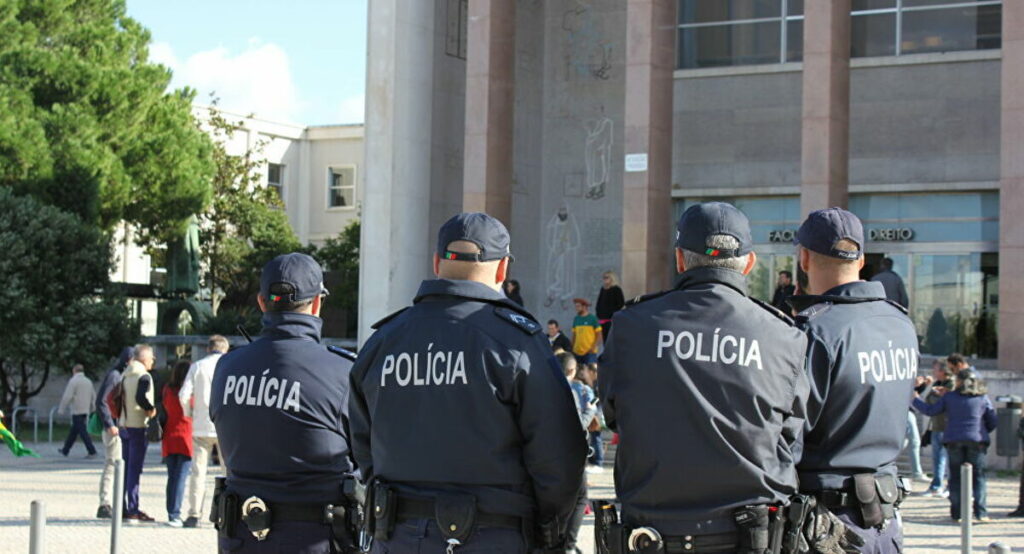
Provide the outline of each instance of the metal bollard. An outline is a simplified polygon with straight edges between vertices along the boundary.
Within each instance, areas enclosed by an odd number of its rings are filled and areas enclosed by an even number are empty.
[[[1004,543],[1000,542],[994,542],[989,545],[988,550],[988,554],[1010,554],[1011,552],[1010,548]]]
[[[115,460],[114,475],[113,497],[110,554],[120,554],[120,544],[119,542],[122,523],[122,515],[124,507],[124,481],[125,463],[123,458]]]
[[[53,443],[53,430],[54,420],[55,414],[59,407],[55,406],[49,411],[48,418],[48,443]]]
[[[963,554],[969,553],[972,545],[972,527],[971,527],[973,511],[973,485],[972,481],[973,467],[971,463],[964,463],[961,467],[961,489],[960,493],[961,509],[960,513],[961,519],[961,550]]]
[[[30,554],[41,554],[45,552],[45,528],[46,522],[45,505],[42,501],[34,500],[31,504],[30,541],[29,550]]]

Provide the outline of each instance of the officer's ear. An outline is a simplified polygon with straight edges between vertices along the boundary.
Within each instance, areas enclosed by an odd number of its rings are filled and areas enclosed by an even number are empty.
[[[748,275],[752,270],[756,264],[756,253],[751,251],[748,255],[747,263],[742,273],[744,275]]]
[[[510,258],[507,257],[500,259],[497,269],[495,277],[495,283],[500,285],[505,281],[507,277]]]
[[[267,312],[266,302],[262,295],[263,294],[258,294],[257,297],[257,302],[260,309],[263,313]]]
[[[439,278],[439,270],[440,258],[436,251],[433,255],[433,271],[435,276]]]
[[[686,271],[685,262],[685,258],[682,249],[677,247],[675,250],[676,266],[677,272],[681,274]]]
[[[810,273],[809,269],[810,261],[810,254],[808,250],[804,248],[800,247],[798,250],[799,266],[801,270],[805,273]]]
[[[313,298],[311,306],[311,314],[316,317],[319,317],[322,307],[324,297],[322,295],[318,295]]]

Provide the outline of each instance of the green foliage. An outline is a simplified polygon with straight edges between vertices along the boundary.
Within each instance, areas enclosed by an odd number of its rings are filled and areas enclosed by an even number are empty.
[[[82,223],[77,217],[27,196],[17,196],[8,187],[0,187],[0,253],[0,274],[5,279],[0,294],[0,355],[0,402],[9,407],[16,396],[23,402],[40,391],[52,368],[68,369],[76,361],[92,366],[102,365],[124,345],[134,340],[125,302],[115,297],[98,297],[97,293],[107,285],[111,262],[111,251],[108,238],[93,226]]]
[[[331,293],[327,300],[328,305],[347,310],[356,310],[358,306],[360,224],[359,220],[353,220],[337,236],[327,239],[325,245],[315,251],[314,255],[326,270],[338,274],[333,281]]]
[[[213,201],[207,209],[200,214],[200,240],[204,270],[202,278],[204,288],[211,291],[214,313],[218,312],[222,302],[228,307],[241,308],[254,306],[254,295],[258,292],[260,271],[265,263],[279,254],[304,250],[292,229],[275,190],[261,185],[261,170],[266,161],[262,158],[263,142],[241,156],[227,153],[226,145],[232,134],[241,129],[238,123],[229,121],[215,107],[210,109],[206,123],[214,140],[213,160],[216,170],[213,180]]]
[[[75,214],[84,221],[108,231],[122,219],[136,225],[144,242],[162,242],[183,232],[189,216],[204,209],[209,201],[212,145],[208,137],[194,126],[191,110],[192,90],[165,93],[171,73],[164,67],[147,62],[150,33],[126,15],[124,0],[0,0],[0,186],[8,186]]]
[[[198,327],[197,334],[204,335],[220,334],[225,335],[238,335],[238,326],[244,327],[251,335],[257,333],[261,327],[261,313],[256,306],[238,308],[222,308],[216,315],[204,319]]]

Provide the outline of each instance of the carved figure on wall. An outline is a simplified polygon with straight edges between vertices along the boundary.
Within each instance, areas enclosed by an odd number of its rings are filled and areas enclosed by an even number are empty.
[[[580,232],[575,218],[569,211],[567,205],[563,204],[546,225],[546,238],[545,242],[548,252],[546,280],[547,278],[547,292],[544,306],[549,307],[556,302],[560,303],[562,310],[570,307],[574,295],[578,252],[581,242]]]
[[[606,117],[586,123],[587,135],[585,145],[586,189],[585,198],[597,201],[605,196],[605,189],[609,179],[613,139],[613,130],[614,126],[612,120]]]

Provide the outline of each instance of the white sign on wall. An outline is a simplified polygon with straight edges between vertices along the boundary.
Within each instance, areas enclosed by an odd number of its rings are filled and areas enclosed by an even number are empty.
[[[625,155],[625,172],[645,172],[648,168],[648,153],[634,153]]]

